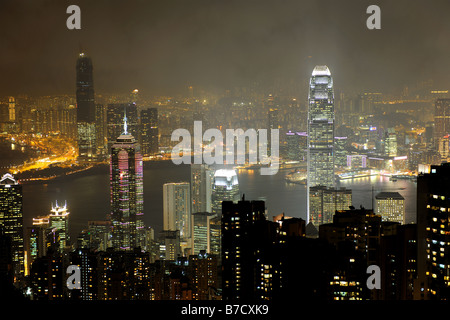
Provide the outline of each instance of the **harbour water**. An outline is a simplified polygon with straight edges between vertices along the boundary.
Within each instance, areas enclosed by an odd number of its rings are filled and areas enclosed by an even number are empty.
[[[105,165],[76,174],[66,176],[52,180],[35,182],[23,185],[24,221],[24,227],[30,226],[34,217],[48,214],[52,204],[56,201],[63,204],[66,200],[70,213],[70,234],[73,240],[82,229],[86,227],[89,220],[104,220],[109,211],[110,205],[109,182],[109,166]],[[265,200],[269,218],[284,212],[286,216],[306,218],[306,185],[286,182],[285,177],[289,170],[281,170],[275,175],[260,175],[259,170],[239,170],[238,175],[241,197],[244,193],[246,200]],[[144,220],[147,226],[153,227],[156,232],[161,231],[163,218],[163,183],[174,182],[190,181],[190,167],[186,165],[175,165],[170,161],[145,162],[144,171]],[[416,222],[416,183],[411,180],[404,180],[390,181],[388,177],[377,176],[343,180],[337,186],[352,189],[353,199],[353,206],[358,207],[372,208],[372,197],[382,191],[398,192],[405,198],[406,208],[406,223]]]

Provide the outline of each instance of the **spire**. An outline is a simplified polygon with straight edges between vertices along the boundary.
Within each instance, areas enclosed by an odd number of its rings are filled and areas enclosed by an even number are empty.
[[[124,132],[122,132],[126,135],[128,135],[127,128],[127,120],[126,113],[126,109],[124,109]]]

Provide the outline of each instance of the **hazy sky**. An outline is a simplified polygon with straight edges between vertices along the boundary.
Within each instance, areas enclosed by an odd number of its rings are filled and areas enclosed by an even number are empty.
[[[177,90],[188,84],[211,85],[222,88],[254,82],[270,83],[275,79],[291,79],[301,82],[308,78],[315,64],[326,64],[330,67],[336,86],[344,89],[385,91],[432,78],[439,88],[448,88],[450,81],[450,1],[421,1],[399,0],[379,1],[351,0],[252,0],[184,0],[180,1],[162,0],[102,0],[88,1],[0,0],[0,95],[24,93],[37,94],[75,93],[75,63],[80,47],[93,58],[95,92],[127,92],[134,88],[156,93],[160,90]],[[381,30],[367,30],[366,25],[366,7],[375,3],[381,7]],[[73,3],[81,7],[81,30],[67,30],[66,25],[66,8]]]

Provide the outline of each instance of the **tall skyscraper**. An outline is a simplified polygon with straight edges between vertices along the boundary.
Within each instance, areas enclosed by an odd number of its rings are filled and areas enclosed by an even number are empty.
[[[334,187],[335,183],[334,169],[334,95],[333,82],[329,68],[326,66],[316,66],[313,71],[310,81],[308,104],[308,117],[307,170],[308,174],[307,179],[307,193],[308,197],[307,206],[307,223],[309,223],[310,217],[310,200],[309,191],[310,187],[319,186]]]
[[[95,103],[93,79],[93,67],[91,59],[85,53],[80,53],[76,65],[76,90],[77,112],[78,140],[79,160],[84,162],[96,160],[97,149],[95,117]]]
[[[159,149],[159,140],[158,117],[158,112],[157,108],[149,108],[141,111],[140,114],[141,142],[142,151],[143,155],[154,155],[158,153]]]
[[[24,276],[25,268],[24,248],[23,225],[23,199],[22,187],[14,177],[8,173],[1,177],[0,182],[0,226],[4,231],[4,235],[11,238],[12,256],[12,261],[15,279],[19,279]]]
[[[388,221],[397,222],[403,224],[405,223],[405,201],[404,197],[397,192],[381,192],[375,196],[375,213],[381,216],[383,221]]]
[[[184,247],[190,246],[192,226],[191,221],[190,184],[186,182],[182,182],[180,183],[167,183],[163,185],[163,230],[170,231],[174,231],[179,230],[180,238],[183,248]],[[187,243],[183,245],[183,242]]]
[[[191,190],[192,206],[191,213],[202,212],[211,212],[212,187],[213,183],[214,175],[214,171],[205,164],[191,164]]]
[[[111,189],[111,211],[112,233],[112,245],[117,250],[131,250],[135,248],[143,246],[145,233],[143,221],[143,162],[139,144],[132,135],[128,132],[126,116],[124,120],[123,133],[116,140],[111,149],[110,177]]]

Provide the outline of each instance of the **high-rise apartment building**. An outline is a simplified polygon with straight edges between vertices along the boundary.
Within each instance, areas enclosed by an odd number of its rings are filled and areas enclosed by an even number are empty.
[[[415,287],[417,288],[415,299],[422,299],[445,300],[450,298],[450,280],[449,276],[450,272],[450,189],[450,166],[447,162],[439,166],[431,166],[430,173],[423,174],[419,174],[417,181],[417,196],[418,268],[418,282]]]
[[[316,66],[313,71],[310,81],[308,104],[308,130],[307,159],[308,163],[307,170],[308,174],[307,179],[307,188],[313,187],[319,185],[333,188],[335,184],[334,169],[334,95],[333,82],[329,68],[326,66]],[[307,213],[307,222],[309,222],[310,216],[310,205],[309,192],[308,190]]]

